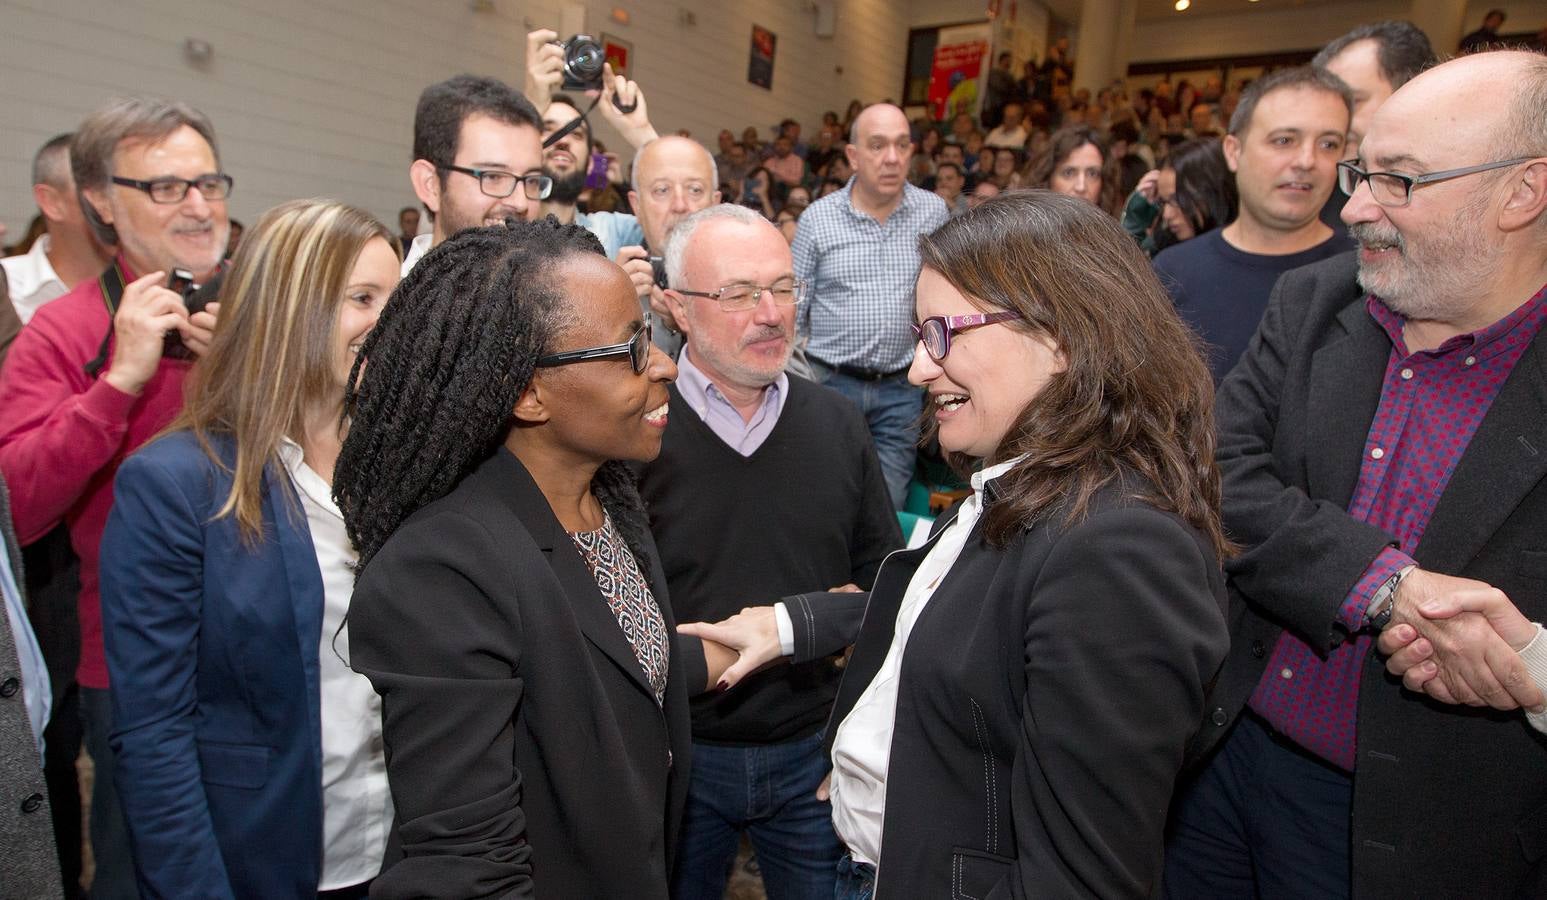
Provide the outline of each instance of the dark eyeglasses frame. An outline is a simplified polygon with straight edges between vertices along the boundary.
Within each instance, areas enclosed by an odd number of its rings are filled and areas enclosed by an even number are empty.
[[[565,351],[541,357],[534,364],[540,368],[560,366],[583,361],[628,356],[635,375],[643,373],[648,366],[653,330],[651,321],[647,319],[628,341],[617,344]]]
[[[706,298],[716,302],[723,309],[729,311],[740,311],[757,308],[765,291],[773,296],[775,304],[782,306],[798,305],[804,301],[809,282],[795,278],[787,290],[793,291],[793,299],[788,303],[779,302],[778,291],[787,289],[776,285],[761,285],[741,284],[731,285],[711,291],[696,291],[684,289],[673,289],[677,293],[687,296]],[[734,301],[723,301],[722,297],[726,291],[749,290],[751,303],[743,305]]]
[[[186,179],[170,176],[147,180],[137,180],[111,175],[111,182],[117,185],[133,188],[146,193],[154,203],[162,205],[171,205],[183,202],[190,188],[197,188],[206,202],[224,200],[229,196],[234,184],[232,176],[222,173],[209,173],[193,179]],[[156,196],[156,190],[160,188],[181,186],[181,190],[175,198],[161,199]],[[215,183],[223,185],[219,191],[212,191],[200,186],[201,181],[211,186]]]
[[[1401,203],[1387,203],[1376,197],[1372,188],[1371,197],[1379,205],[1389,208],[1404,208],[1410,204],[1413,190],[1421,185],[1441,182],[1469,175],[1530,162],[1538,157],[1524,157],[1413,176],[1392,172],[1371,172],[1361,169],[1349,161],[1342,161],[1336,164],[1339,171],[1338,186],[1350,198],[1361,184],[1377,176],[1398,181],[1405,188]],[[1343,175],[1345,171],[1355,180],[1352,189],[1345,188]]]
[[[553,182],[549,176],[535,173],[523,175],[501,170],[474,168],[448,164],[438,167],[442,170],[461,173],[474,177],[478,180],[480,192],[487,196],[497,199],[503,199],[515,194],[517,184],[521,185],[528,200],[540,200],[547,199],[551,193]],[[498,193],[488,187],[488,179],[492,177],[508,177],[514,179],[511,189],[504,193]],[[532,188],[535,184],[538,192],[534,195]]]
[[[918,342],[922,343],[930,358],[937,362],[943,361],[949,353],[951,336],[977,327],[1021,319],[1021,314],[1013,311],[1003,311],[994,313],[984,313],[955,316],[939,316],[929,317],[917,324],[911,325]],[[940,338],[941,350],[938,355],[934,352],[926,335],[937,322]]]

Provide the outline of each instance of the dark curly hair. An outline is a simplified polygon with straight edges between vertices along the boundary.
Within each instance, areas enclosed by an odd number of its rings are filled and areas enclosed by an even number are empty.
[[[557,265],[576,253],[604,253],[598,238],[580,226],[562,225],[550,215],[544,221],[467,229],[427,253],[400,283],[365,342],[351,374],[346,406],[352,421],[336,465],[333,489],[362,571],[394,531],[415,511],[443,496],[499,449],[511,426],[513,408],[533,377],[536,361],[575,320],[556,275]],[[621,462],[603,464],[591,487],[647,573],[646,521],[633,476]]]

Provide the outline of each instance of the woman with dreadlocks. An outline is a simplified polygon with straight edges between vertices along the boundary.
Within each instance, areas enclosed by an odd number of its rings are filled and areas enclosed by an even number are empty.
[[[405,278],[362,351],[351,402],[353,425],[340,457],[334,489],[363,564],[349,618],[351,660],[381,694],[389,775],[404,858],[376,879],[372,896],[666,897],[671,852],[685,797],[690,734],[687,694],[709,683],[703,651],[694,639],[682,653],[672,643],[675,626],[642,505],[623,461],[652,459],[659,453],[675,365],[653,345],[631,283],[588,231],[551,220],[466,230],[427,254]]]

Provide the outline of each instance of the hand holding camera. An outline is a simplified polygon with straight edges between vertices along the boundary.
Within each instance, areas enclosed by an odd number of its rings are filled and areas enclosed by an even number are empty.
[[[114,317],[114,345],[110,367],[103,377],[110,385],[127,394],[138,396],[155,373],[163,353],[166,333],[184,330],[188,324],[188,315],[183,296],[164,286],[167,273],[158,271],[144,275],[126,286]]]

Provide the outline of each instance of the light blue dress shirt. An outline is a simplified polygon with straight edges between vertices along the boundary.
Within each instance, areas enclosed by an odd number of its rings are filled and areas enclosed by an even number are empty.
[[[5,605],[18,655],[22,677],[23,696],[41,759],[43,751],[43,732],[48,720],[51,708],[51,684],[43,657],[22,602],[21,592],[16,583],[8,552],[0,545],[0,593],[3,593]]]

